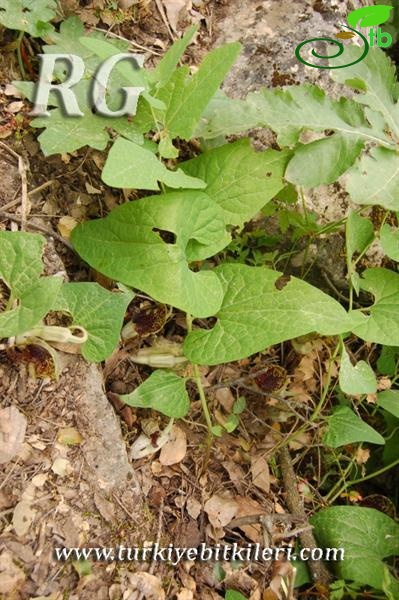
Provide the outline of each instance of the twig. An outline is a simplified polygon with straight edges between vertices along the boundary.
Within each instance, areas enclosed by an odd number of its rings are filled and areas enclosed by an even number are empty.
[[[175,40],[175,38],[172,31],[168,20],[165,11],[164,7],[161,1],[162,0],[155,0],[156,5],[159,12],[163,21],[167,28],[168,32],[169,35],[173,43]]]
[[[6,143],[0,142],[0,146],[7,150],[10,154],[16,158],[18,162],[18,171],[21,178],[21,219],[20,223],[22,232],[26,229],[26,218],[29,211],[29,205],[27,179],[27,167],[25,159],[10,148]]]
[[[297,482],[289,451],[287,447],[283,446],[280,451],[279,455],[281,468],[286,496],[286,501],[289,511],[295,516],[302,521],[307,521],[306,515],[301,497],[297,489]],[[312,578],[317,583],[321,583],[327,585],[333,580],[331,575],[322,561],[318,561],[310,560],[308,563]],[[305,528],[299,535],[300,541],[302,546],[310,549],[318,547],[312,531]]]
[[[65,239],[54,231],[49,229],[44,226],[37,224],[33,223],[29,223],[28,227],[41,232],[50,237],[52,237],[63,244],[69,249],[73,251],[73,247],[68,240]],[[0,218],[2,217],[8,219],[17,223],[22,223],[22,217],[0,210]]]

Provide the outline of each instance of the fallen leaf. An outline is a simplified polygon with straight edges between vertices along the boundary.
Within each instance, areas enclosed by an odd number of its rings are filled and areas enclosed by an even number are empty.
[[[182,461],[185,456],[187,448],[187,440],[185,432],[178,426],[174,425],[171,430],[169,439],[166,444],[162,448],[159,458],[159,462],[164,466],[168,466],[176,464]]]
[[[57,475],[61,477],[68,475],[72,472],[72,467],[70,463],[66,458],[59,457],[54,460],[54,461],[51,467],[51,470]]]
[[[164,6],[166,10],[167,17],[170,25],[174,32],[178,31],[177,30],[177,26],[181,11],[184,9],[188,10],[191,5],[191,0],[162,0]]]
[[[83,438],[79,431],[75,428],[71,427],[66,427],[68,428],[63,428],[59,430],[57,436],[57,440],[60,444],[67,445],[76,445],[80,444],[83,440]]]
[[[251,456],[251,470],[252,480],[255,486],[263,491],[268,494],[270,491],[270,484],[269,469],[268,464],[265,458],[261,455]]]
[[[113,503],[108,500],[98,493],[96,491],[94,494],[94,502],[99,512],[104,519],[109,522],[113,522],[115,519],[115,509]]]
[[[147,600],[165,600],[165,593],[162,587],[161,581],[155,576],[145,572],[140,572],[138,573],[129,573],[128,576],[133,590],[137,590],[143,594]]]
[[[140,434],[139,436],[132,445],[130,451],[130,458],[134,460],[140,459],[158,452],[169,440],[169,435],[172,427],[173,421],[171,420],[163,431],[155,432],[149,437],[144,433]]]
[[[9,462],[12,458],[18,454],[21,449],[26,432],[27,422],[26,418],[14,405],[0,410],[0,465]]]
[[[358,447],[356,451],[355,456],[356,463],[359,465],[366,464],[370,457],[370,450],[366,448],[362,448]]]
[[[225,498],[219,495],[215,494],[204,504],[204,509],[212,526],[216,528],[221,528],[227,525],[236,515],[238,508],[236,501],[230,498]]]
[[[178,593],[177,598],[177,600],[193,600],[194,596],[192,591],[185,588],[184,588]]]
[[[186,508],[187,512],[192,519],[196,520],[199,516],[201,512],[202,508],[201,507],[201,503],[195,498],[191,496],[187,500],[186,504]]]
[[[76,219],[70,216],[64,216],[59,219],[57,227],[60,234],[63,238],[69,240],[71,235],[72,230],[79,224]]]
[[[0,556],[0,594],[2,598],[16,598],[21,596],[17,592],[18,588],[22,585],[26,578],[23,570],[14,563],[11,553],[5,551]]]
[[[13,513],[12,524],[17,536],[24,536],[28,531],[32,523],[36,513],[31,507],[30,503],[24,500],[22,500],[16,504],[15,508]]]

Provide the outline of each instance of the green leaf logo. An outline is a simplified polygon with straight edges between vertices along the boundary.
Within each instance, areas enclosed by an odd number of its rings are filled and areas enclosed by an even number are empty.
[[[393,7],[388,5],[380,5],[378,6],[369,6],[360,8],[349,13],[347,21],[350,26],[354,28],[358,25],[360,27],[371,27],[385,23],[389,19],[390,13]]]

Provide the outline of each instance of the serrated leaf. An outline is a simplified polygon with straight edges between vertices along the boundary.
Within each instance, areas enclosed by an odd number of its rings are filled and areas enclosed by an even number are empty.
[[[385,223],[382,227],[380,233],[380,239],[381,245],[386,255],[390,258],[394,260],[399,262],[399,229],[391,226]]]
[[[394,8],[389,5],[378,5],[376,6],[366,6],[352,11],[348,14],[347,21],[350,26],[354,28],[358,25],[360,27],[372,27],[386,22],[390,16],[390,11]]]
[[[372,508],[353,506],[333,506],[321,510],[311,517],[310,522],[314,528],[314,533],[319,544],[325,548],[345,548],[345,559],[334,563],[334,569],[337,576],[346,580],[355,581],[361,585],[366,585],[379,590],[385,589],[385,583],[387,579],[393,599],[399,596],[399,582],[389,572],[383,561],[388,557],[397,555],[399,551],[399,525],[392,519],[383,513]]]
[[[352,331],[363,340],[390,346],[399,346],[399,274],[393,272],[383,268],[368,269],[364,272],[360,281],[361,288],[374,296],[375,300],[373,305],[367,309],[353,311],[359,319],[358,323],[352,326]]]
[[[56,0],[0,0],[0,24],[7,28],[26,32],[34,37],[38,37],[52,30],[52,26],[47,23],[56,16],[57,4]]]
[[[186,389],[184,379],[169,371],[161,370],[156,370],[151,374],[149,378],[131,393],[126,395],[120,395],[119,398],[131,407],[153,409],[169,417],[178,418],[183,418],[188,413],[190,405],[189,398]]]
[[[361,92],[354,96],[354,100],[359,103],[364,104],[383,115],[385,122],[399,139],[399,119],[393,114],[399,93],[399,87],[396,77],[396,66],[381,48],[371,48],[363,60],[351,66],[334,70],[333,76],[336,81],[343,83]],[[340,64],[345,65],[355,60],[358,50],[354,47],[348,46],[341,57],[334,59],[334,64]],[[380,124],[378,129],[382,129]]]
[[[333,412],[327,419],[327,429],[323,437],[323,442],[326,446],[334,448],[358,442],[366,442],[376,444],[386,444],[383,436],[376,431],[359,417],[347,406],[341,406],[336,408]]]
[[[83,224],[73,230],[71,239],[77,251],[89,264],[100,272],[127,285],[140,289],[160,302],[172,305],[196,316],[206,317],[216,313],[221,306],[223,294],[221,284],[216,274],[210,271],[193,272],[187,262],[207,258],[227,245],[230,239],[226,232],[223,215],[219,207],[203,192],[185,191],[152,196],[117,207],[105,218]],[[172,232],[176,237],[175,243],[165,243],[157,231]]]
[[[207,183],[206,192],[224,211],[226,224],[240,225],[249,220],[284,187],[283,178],[284,170],[288,157],[287,153],[270,150],[263,152],[255,152],[251,146],[250,140],[244,139],[216,148],[180,165],[184,172],[192,176],[198,177]]]
[[[166,111],[156,111],[156,118],[162,125],[171,139],[178,137],[188,140],[192,137],[200,119],[202,113],[220,85],[234,62],[241,48],[240,43],[231,43],[222,46],[212,51],[207,55],[194,75],[190,75],[187,67],[181,67],[175,71],[165,87],[160,89],[156,96],[160,100],[167,106]]]
[[[61,278],[55,277],[40,277],[43,269],[42,256],[45,243],[45,239],[40,235],[18,232],[0,231],[0,280],[4,281],[11,293],[11,299],[19,302],[16,307],[0,313],[0,338],[13,336],[21,334],[34,327],[48,313],[51,308],[62,282]]]
[[[286,172],[286,179],[293,184],[308,187],[316,187],[323,184],[330,184],[334,182],[347,170],[351,167],[363,148],[364,142],[362,139],[339,134],[331,136],[300,146],[295,150],[295,154],[289,163]]]
[[[370,154],[362,157],[358,164],[348,172],[345,186],[353,201],[362,205],[379,205],[388,210],[399,211],[399,161],[397,152],[383,147],[371,148]]]
[[[158,181],[165,183],[168,187],[175,188],[181,188],[202,189],[206,187],[205,182],[200,179],[186,175],[180,168],[176,171],[171,171],[150,151],[130,141],[120,138],[118,138],[112,147],[108,155],[102,174],[102,178],[105,183],[111,187],[153,190],[159,190]]]
[[[361,360],[354,367],[351,362],[349,355],[344,346],[342,352],[340,369],[339,374],[339,383],[342,391],[346,394],[352,395],[363,394],[374,394],[377,390],[377,381],[373,370],[366,362]]]
[[[205,114],[202,118],[201,128],[197,134],[210,138],[220,135],[227,135],[236,134],[254,127],[269,127],[278,134],[278,143],[283,146],[292,146],[297,143],[300,132],[304,130],[312,130],[319,131],[332,130],[346,136],[352,136],[356,139],[371,140],[381,140],[370,127],[364,116],[362,107],[354,101],[343,98],[336,100],[326,95],[323,90],[314,85],[304,84],[300,86],[290,86],[282,90],[277,89],[273,90],[263,89],[259,92],[249,94],[246,100],[231,100],[219,95],[214,105],[213,114]],[[386,143],[387,138],[383,137]]]
[[[380,392],[377,396],[377,405],[379,406],[394,416],[399,419],[399,390],[385,390],[387,391]]]
[[[281,277],[281,273],[261,267],[253,267],[237,264],[224,264],[214,270],[222,281],[224,296],[223,303],[217,315],[217,322],[211,330],[196,330],[189,334],[184,344],[184,353],[192,362],[200,364],[216,364],[241,359],[277,343],[316,331],[324,335],[334,335],[350,329],[347,313],[338,302],[304,281],[292,277],[281,289],[277,289],[276,282]]]
[[[67,283],[62,286],[54,306],[53,310],[69,313],[72,317],[72,325],[84,327],[88,334],[88,340],[82,346],[82,354],[88,361],[99,362],[106,359],[114,350],[118,342],[125,312],[128,305],[134,297],[133,293],[126,291],[122,293],[108,291],[95,283]]]

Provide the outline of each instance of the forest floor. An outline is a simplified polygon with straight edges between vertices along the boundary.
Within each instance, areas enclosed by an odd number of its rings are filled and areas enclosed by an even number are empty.
[[[292,567],[285,562],[240,564],[184,561],[175,566],[167,562],[126,562],[120,561],[56,562],[54,547],[135,547],[158,542],[162,546],[196,547],[203,542],[212,545],[223,542],[245,544],[285,545],[296,541],[290,531],[307,526],[298,516],[301,510],[291,486],[299,490],[308,515],[324,503],[317,489],[321,479],[319,449],[310,434],[295,436],[325,382],[330,353],[328,342],[317,339],[306,342],[306,353],[288,343],[241,361],[212,368],[201,367],[202,380],[215,419],[222,423],[238,398],[245,395],[247,408],[236,431],[215,439],[208,449],[200,402],[191,388],[192,408],[189,417],[175,425],[174,437],[160,452],[141,458],[131,451],[134,441],[143,430],[155,436],[166,423],[149,412],[118,406],[115,395],[132,391],[151,371],[130,359],[139,348],[165,341],[181,342],[186,326],[179,311],[171,312],[138,295],[128,313],[141,331],[132,345],[120,347],[103,366],[88,365],[80,356],[60,352],[61,372],[58,381],[31,377],[35,356],[6,352],[0,355],[0,408],[15,405],[28,421],[21,452],[10,461],[0,466],[0,597],[9,600],[30,599],[67,600],[163,598],[217,600],[230,588],[253,600],[289,598],[280,587],[282,576],[293,579]],[[81,2],[70,0],[61,3],[65,14],[78,14],[88,28],[98,27],[136,43],[150,65],[155,63],[178,34],[194,21],[200,24],[200,33],[185,55],[185,63],[198,64],[208,49],[227,41],[242,41],[244,52],[224,85],[227,92],[237,97],[260,87],[314,81],[327,88],[331,86],[326,75],[298,64],[294,56],[295,45],[315,32],[329,33],[347,8],[343,2],[317,0],[285,3],[268,0],[216,0],[188,2],[178,21],[162,9],[162,2],[145,1],[123,14],[104,1]],[[2,52],[0,59],[0,229],[20,227],[21,193],[27,192],[30,207],[27,230],[44,234],[48,241],[45,258],[46,274],[65,272],[72,282],[95,278],[70,249],[66,234],[69,223],[100,215],[126,199],[121,191],[106,189],[100,178],[104,155],[89,148],[70,155],[43,157],[35,133],[29,127],[29,104],[16,97],[11,81],[21,79],[14,52]],[[329,186],[307,200],[327,222],[345,213],[346,199],[340,188]],[[285,459],[295,468],[296,480],[280,470],[281,431],[290,436]],[[328,597],[322,580],[302,597]],[[270,143],[270,134],[256,131],[250,135],[260,148]],[[335,279],[340,264],[333,259]]]

